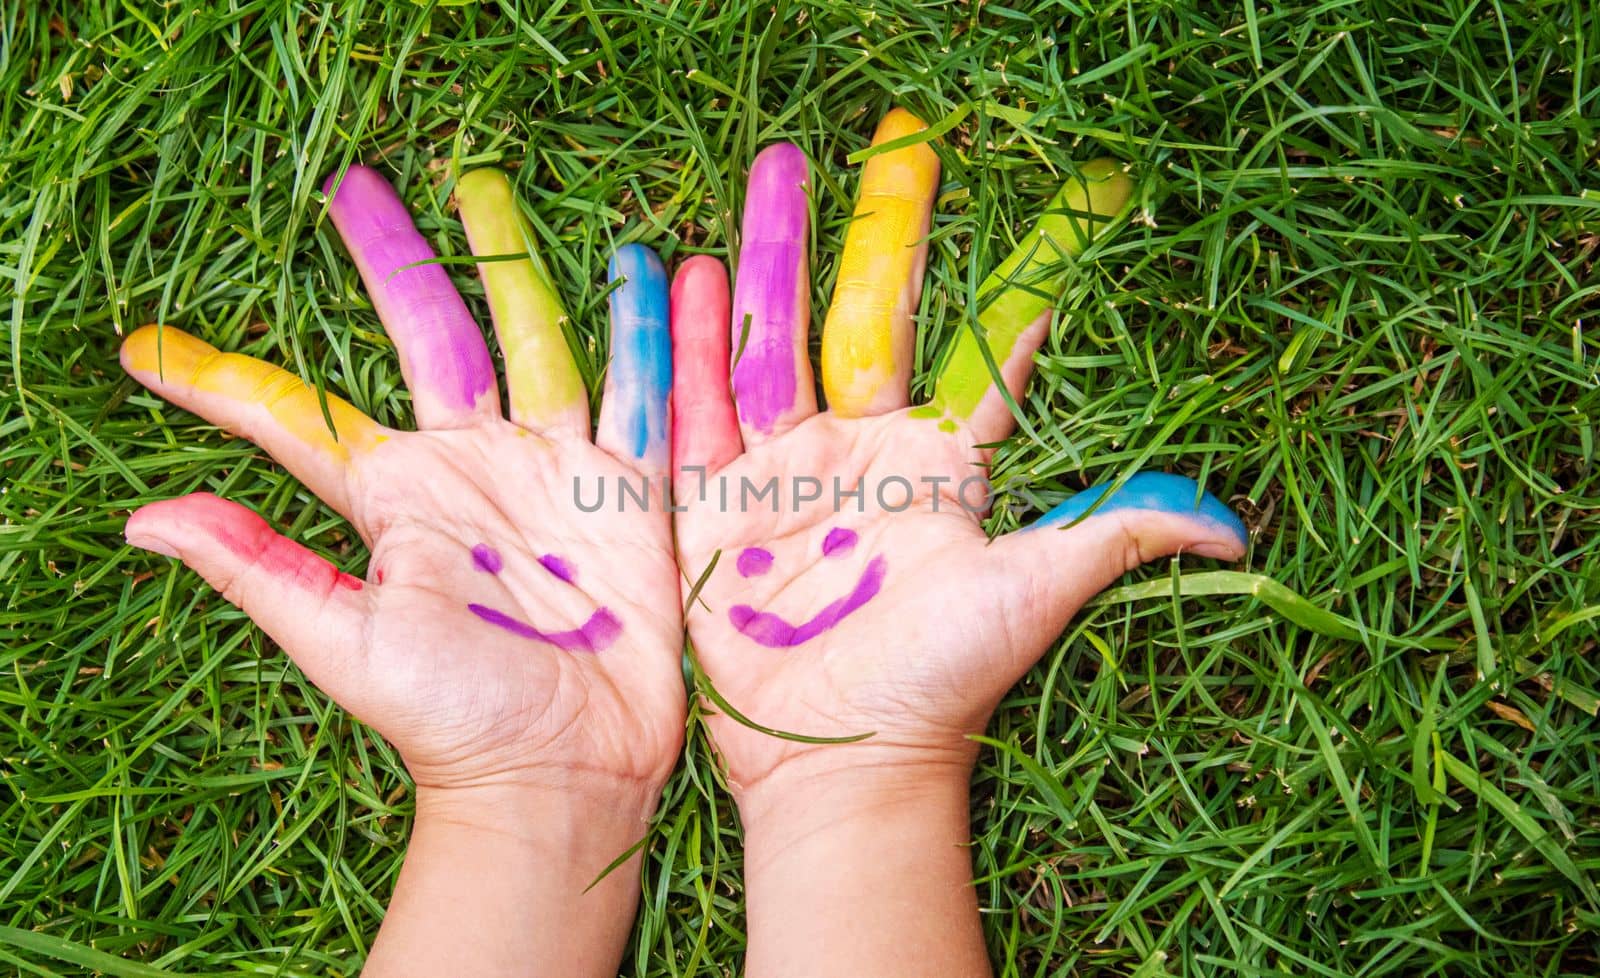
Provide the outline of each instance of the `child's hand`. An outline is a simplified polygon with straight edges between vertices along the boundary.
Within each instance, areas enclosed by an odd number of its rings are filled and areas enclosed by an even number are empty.
[[[749,330],[732,375],[733,406],[722,394],[727,348],[708,341],[727,334],[725,317],[696,318],[689,311],[717,306],[720,269],[686,266],[675,286],[678,428],[679,544],[686,577],[693,581],[719,550],[723,556],[689,615],[690,635],[713,684],[736,707],[757,723],[815,737],[875,734],[859,746],[809,745],[772,738],[721,716],[712,722],[732,780],[748,787],[803,756],[844,764],[951,759],[964,764],[975,750],[963,735],[980,731],[999,698],[1033,664],[1087,599],[1134,565],[1182,550],[1231,560],[1244,553],[1244,529],[1234,515],[1189,479],[1157,473],[1136,475],[1077,526],[1059,529],[1086,510],[1096,491],[1081,493],[1027,530],[990,542],[979,523],[988,506],[984,446],[1005,438],[1014,422],[970,330],[962,333],[928,406],[907,407],[925,241],[938,180],[937,156],[923,144],[869,160],[822,342],[823,386],[831,409],[817,414],[807,353],[806,160],[786,143],[763,151],[751,171],[732,331]],[[1077,253],[1122,210],[1131,190],[1128,176],[1104,161],[1083,166],[1013,256],[980,287],[980,319],[995,364],[1020,399],[1066,272],[1063,258]],[[897,110],[879,127],[878,142],[914,132],[921,124]],[[695,441],[682,432],[691,423],[719,434]],[[755,496],[776,477],[778,503]]]
[[[257,443],[352,523],[372,552],[365,581],[341,573],[237,504],[203,493],[145,506],[126,525],[129,543],[179,558],[250,615],[323,690],[398,746],[419,788],[419,820],[477,828],[437,843],[448,855],[410,857],[445,874],[411,888],[432,905],[413,908],[442,928],[458,910],[480,926],[484,914],[502,913],[544,945],[549,966],[581,968],[552,950],[566,938],[576,951],[614,963],[634,900],[596,924],[616,939],[585,948],[587,931],[562,925],[541,937],[526,918],[548,893],[506,893],[481,913],[469,913],[470,899],[495,892],[473,877],[478,862],[541,884],[559,907],[572,907],[609,861],[638,839],[680,748],[685,705],[681,674],[681,600],[660,479],[669,461],[670,352],[665,271],[654,253],[637,245],[618,249],[610,274],[627,280],[611,297],[612,355],[597,439],[590,443],[587,397],[559,327],[560,310],[546,275],[529,260],[480,265],[506,360],[512,421],[502,416],[494,369],[481,334],[440,264],[421,264],[434,256],[386,180],[370,169],[352,168],[336,183],[330,211],[396,348],[419,422],[417,432],[386,429],[329,393],[326,418],[317,392],[288,372],[249,357],[224,353],[177,329],[148,326],[129,336],[121,353],[126,370],[161,396]],[[494,170],[465,175],[456,190],[469,237],[478,255],[525,254],[527,237],[508,183]],[[643,476],[654,480],[651,510],[581,512],[573,485],[639,486]],[[486,843],[503,836],[536,850],[538,867],[517,868],[513,856]],[[456,950],[463,973],[491,973],[496,962]],[[427,943],[389,957],[425,968]],[[474,945],[489,958],[516,945]],[[562,882],[558,869],[571,860],[572,879]]]
[[[514,422],[502,416],[493,365],[478,327],[440,265],[414,265],[434,257],[392,189],[375,171],[354,167],[339,182],[330,210],[395,345],[415,404],[419,431],[388,430],[329,393],[330,432],[316,391],[278,367],[213,348],[173,328],[145,327],[127,338],[122,356],[128,372],[163,397],[259,444],[351,523],[372,550],[365,582],[343,575],[239,505],[201,494],[146,506],[128,521],[129,542],[182,559],[248,613],[327,693],[398,746],[419,784],[446,786],[524,779],[560,783],[579,772],[658,784],[675,760],[682,729],[680,598],[667,518],[661,506],[583,513],[575,506],[574,479],[589,487],[660,475],[667,462],[668,366],[650,359],[666,351],[665,275],[655,254],[636,246],[619,251],[612,270],[629,281],[613,297],[612,383],[630,382],[606,397],[596,444],[589,441],[587,401],[554,314],[534,305],[550,291],[530,262],[483,264],[507,361]],[[462,180],[463,217],[479,254],[523,251],[514,204],[502,177],[482,170]],[[504,195],[490,207],[477,207],[473,193]]]
[[[1187,478],[1157,473],[1136,475],[1115,492],[1082,492],[1025,531],[989,541],[979,521],[987,500],[984,447],[1008,435],[1014,419],[973,332],[963,331],[928,405],[908,407],[914,326],[939,162],[926,144],[881,153],[868,161],[822,338],[822,381],[830,410],[818,414],[808,353],[806,159],[787,143],[763,151],[751,171],[729,331],[725,279],[715,264],[686,266],[674,286],[676,471],[680,561],[690,582],[721,556],[688,614],[689,635],[712,685],[754,723],[812,737],[872,736],[856,744],[799,744],[715,715],[709,721],[744,816],[751,923],[749,974],[976,974],[986,970],[965,858],[967,783],[977,748],[965,735],[980,732],[994,707],[1090,597],[1134,565],[1181,551],[1233,560],[1245,552],[1245,530],[1230,510]],[[1124,208],[1132,186],[1119,168],[1103,162],[1084,165],[1019,248],[980,288],[978,316],[992,359],[1013,396],[1020,398],[1068,270],[1064,265]],[[923,127],[898,110],[881,123],[876,142],[905,137]],[[1095,515],[1062,529],[1103,495]],[[735,351],[728,397],[729,334]]]

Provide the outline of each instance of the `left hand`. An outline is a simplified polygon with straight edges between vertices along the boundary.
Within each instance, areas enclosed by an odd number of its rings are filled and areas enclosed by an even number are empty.
[[[220,351],[178,329],[147,326],[128,337],[121,354],[129,373],[161,396],[259,444],[351,523],[372,552],[364,581],[343,573],[236,504],[202,493],[142,507],[127,523],[128,542],[183,560],[260,625],[320,688],[396,745],[420,788],[447,789],[502,785],[561,789],[612,784],[651,807],[680,750],[684,718],[678,577],[659,479],[668,464],[670,366],[666,275],[656,255],[639,245],[623,246],[612,260],[612,277],[628,280],[611,297],[613,325],[608,386],[595,442],[591,442],[587,395],[559,326],[563,315],[545,271],[532,260],[484,262],[480,267],[507,365],[512,418],[503,416],[495,373],[482,334],[440,264],[412,223],[404,205],[380,174],[357,166],[330,182],[332,219],[354,258],[398,355],[417,414],[418,431],[388,429],[330,393],[326,420],[317,392],[297,377],[259,360]],[[526,253],[528,233],[504,175],[482,169],[463,176],[456,190],[470,241],[478,254]],[[582,512],[573,485],[636,486],[651,479],[655,506]]]

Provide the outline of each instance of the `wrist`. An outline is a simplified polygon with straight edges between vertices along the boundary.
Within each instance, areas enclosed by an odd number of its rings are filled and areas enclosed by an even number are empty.
[[[618,862],[645,835],[656,798],[641,787],[620,791],[614,783],[580,783],[563,792],[521,783],[418,787],[415,824],[394,898],[363,974],[384,978],[415,975],[560,976],[615,974],[639,897],[639,853]]]
[[[965,797],[978,754],[977,744],[965,738],[942,746],[912,746],[871,739],[852,743],[800,745],[780,762],[755,773],[731,769],[728,774],[729,789],[745,820],[758,819],[792,810],[792,800],[827,797],[845,809],[877,807],[890,802],[912,802],[945,799],[954,794]]]
[[[747,869],[756,874],[766,865],[819,844],[839,846],[912,827],[914,836],[932,846],[951,847],[965,845],[969,839],[970,780],[977,751],[877,752],[832,754],[832,748],[851,748],[859,745],[819,745],[819,752],[798,755],[758,780],[733,791],[747,837]]]
[[[598,857],[600,869],[644,836],[659,801],[659,788],[638,782],[607,779],[588,779],[559,784],[499,783],[445,786],[418,784],[416,799],[416,831],[472,837],[480,847],[532,851],[547,859],[552,853],[560,862],[591,865]]]
[[[969,780],[973,762],[967,752],[830,755],[825,751],[799,757],[739,791],[738,802],[745,831],[745,874],[750,940],[745,973],[764,978],[806,978],[819,974],[867,974],[889,978],[933,975],[981,978],[989,973],[971,868]]]

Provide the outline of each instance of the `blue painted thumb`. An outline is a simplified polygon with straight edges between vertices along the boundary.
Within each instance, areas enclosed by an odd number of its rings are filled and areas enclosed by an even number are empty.
[[[1114,492],[1108,484],[1091,488],[1061,503],[1016,536],[1018,544],[1043,558],[1028,561],[1065,587],[1080,605],[1126,572],[1146,562],[1180,553],[1233,561],[1243,556],[1249,543],[1244,523],[1223,503],[1189,478],[1165,473],[1137,473]]]

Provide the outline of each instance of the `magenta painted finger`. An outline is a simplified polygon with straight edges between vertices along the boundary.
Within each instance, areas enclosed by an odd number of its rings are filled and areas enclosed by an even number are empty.
[[[403,374],[412,395],[420,428],[460,427],[486,415],[498,415],[499,407],[494,371],[481,331],[441,264],[417,264],[437,257],[416,228],[403,202],[383,176],[362,165],[329,177],[324,190],[333,196],[328,211],[354,260],[385,329],[397,348]]]
[[[730,339],[729,334],[730,301],[727,275],[721,261],[702,254],[688,259],[679,267],[671,285],[670,308],[674,378],[672,404],[674,469],[681,473],[686,468],[702,468],[708,473],[718,470],[740,454],[743,447],[729,386]]]
[[[809,215],[807,198],[808,164],[802,151],[792,144],[782,142],[759,153],[750,171],[732,310],[731,337],[733,352],[732,387],[746,446],[786,430],[816,412],[816,398],[807,342],[810,313],[807,250]]]

